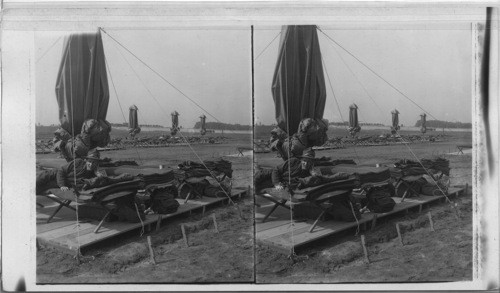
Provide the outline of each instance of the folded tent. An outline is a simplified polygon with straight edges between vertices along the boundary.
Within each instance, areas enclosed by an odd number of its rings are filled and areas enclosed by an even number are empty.
[[[272,83],[272,93],[275,105],[275,114],[278,127],[289,135],[296,133],[301,120],[305,118],[322,119],[324,111],[326,99],[326,90],[320,48],[317,35],[316,26],[311,25],[283,26],[281,36],[278,59],[275,70]]]
[[[99,31],[96,33],[72,34],[65,38],[62,60],[60,65],[55,88],[56,96],[59,108],[59,120],[62,128],[73,136],[79,134],[86,119],[106,120],[109,101],[109,90],[105,62],[105,58],[101,34]]]

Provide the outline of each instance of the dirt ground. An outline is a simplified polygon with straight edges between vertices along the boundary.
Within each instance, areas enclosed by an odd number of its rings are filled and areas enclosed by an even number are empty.
[[[472,276],[472,197],[470,188],[468,195],[459,197],[455,202],[461,218],[456,219],[454,211],[447,203],[434,204],[423,210],[421,214],[416,211],[379,221],[375,229],[363,232],[366,238],[371,264],[365,264],[359,236],[354,235],[356,231],[347,231],[342,235],[326,238],[296,252],[298,257],[291,258],[270,248],[254,244],[253,198],[249,195],[236,202],[243,215],[243,220],[234,206],[221,206],[208,210],[203,218],[199,213],[163,224],[160,230],[140,235],[140,231],[132,231],[85,251],[79,265],[73,256],[47,246],[37,252],[37,282],[42,283],[287,283],[413,282],[470,280]],[[402,158],[413,159],[413,153],[420,158],[431,158],[438,155],[450,160],[452,186],[463,186],[472,183],[472,155],[447,155],[456,150],[456,144],[471,143],[471,133],[457,133],[447,137],[444,142],[411,144],[411,151],[403,145],[379,147],[360,147],[316,152],[318,156],[331,156],[337,159],[352,158],[363,164],[389,163]],[[228,156],[236,154],[236,145],[250,145],[248,137],[236,137],[220,145],[194,145],[194,150],[203,160],[223,156],[234,164],[234,186],[249,186],[252,176],[252,157]],[[161,163],[171,167],[184,160],[195,160],[192,151],[185,147],[108,151],[101,155],[117,159],[136,159],[143,165],[156,165]],[[272,154],[256,154],[255,162],[262,165],[273,165],[281,160]],[[154,265],[150,263],[146,242],[146,235],[151,236],[158,263]],[[180,229],[180,223],[185,223],[190,247],[186,247]],[[401,223],[404,246],[398,240],[395,228],[395,222]],[[436,232],[431,232],[426,211],[431,211]],[[213,212],[216,216],[220,233],[216,233],[211,218]],[[36,156],[41,161],[54,158],[54,154]]]

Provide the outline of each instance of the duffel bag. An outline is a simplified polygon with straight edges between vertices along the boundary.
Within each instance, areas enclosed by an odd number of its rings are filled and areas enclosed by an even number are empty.
[[[383,213],[391,211],[394,207],[396,203],[391,197],[390,191],[385,187],[375,187],[370,189],[367,193],[368,203],[368,209],[373,212],[378,213]]]

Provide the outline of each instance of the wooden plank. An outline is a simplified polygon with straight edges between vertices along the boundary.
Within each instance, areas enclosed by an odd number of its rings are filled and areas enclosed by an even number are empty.
[[[308,230],[311,226],[313,223],[312,219],[306,222],[294,222],[292,227],[292,224],[289,219],[288,221],[282,225],[275,227],[275,228],[262,231],[256,233],[256,237],[263,240],[268,238],[275,237],[281,235],[286,235],[290,234],[291,235],[292,228],[293,228],[293,232],[295,237],[295,233],[300,233],[304,229]]]
[[[350,228],[356,227],[356,222],[324,222],[321,226],[317,226],[313,232],[309,233],[305,233],[295,234],[294,230],[293,245],[292,242],[291,233],[288,233],[269,238],[263,239],[261,241],[270,245],[291,249],[292,246],[297,247],[324,237],[337,233]]]
[[[326,221],[317,225],[313,232],[309,232],[310,225],[312,224],[312,221],[309,221],[308,225],[304,227],[298,227],[292,232],[294,233],[293,237],[294,237],[293,241],[296,246],[302,245],[311,241],[315,240],[319,237],[324,237],[332,234],[338,232],[348,229],[352,228],[357,227],[358,223],[354,222]],[[284,244],[291,241],[291,232],[287,232],[285,233],[275,235],[277,236],[265,238],[271,241],[276,241],[281,242],[285,241]],[[365,215],[367,216],[358,221],[360,225],[371,220],[372,217],[369,215]]]
[[[256,233],[257,233],[271,229],[284,225],[286,225],[290,224],[290,219],[282,219],[284,218],[278,219],[268,218],[268,220],[267,221],[263,223],[259,222],[256,221],[255,227]]]
[[[76,228],[75,216],[73,211],[73,220],[37,225],[37,239],[41,239],[43,243],[61,248],[66,251],[71,250],[76,250],[79,244],[82,248],[99,242],[117,235],[142,227],[141,223],[115,222],[105,222],[97,234],[93,232],[98,223],[96,220],[84,223],[80,223],[80,228],[78,231]],[[161,215],[161,219],[169,218],[181,215],[191,211],[215,204],[228,199],[226,198],[210,198],[206,197],[193,202],[189,202],[186,204],[181,204],[177,212],[172,214]],[[143,222],[145,226],[158,222],[158,215],[147,215]],[[232,197],[245,193],[244,189],[234,193]],[[182,198],[177,201],[183,202]]]
[[[96,220],[94,223],[80,223],[80,225],[79,230],[76,225],[76,220],[72,225],[66,226],[59,229],[52,230],[42,233],[37,233],[37,237],[43,239],[54,239],[74,234],[78,233],[78,229],[82,234],[82,230],[83,231],[87,229],[91,229],[91,230],[95,229],[98,223]]]
[[[324,237],[338,233],[347,229],[354,228],[358,225],[362,225],[374,219],[374,213],[364,213],[360,222],[350,222],[328,221],[320,222],[312,232],[308,232],[312,220],[305,222],[295,224],[293,232],[293,245],[291,237],[292,233],[290,229],[290,219],[282,216],[279,220],[271,221],[267,223],[262,223],[256,222],[256,238],[257,242],[276,248],[283,251],[289,251],[293,247],[297,247],[314,241]],[[384,217],[396,213],[407,210],[410,208],[421,206],[423,204],[438,201],[445,196],[429,196],[421,195],[418,197],[413,197],[401,202],[401,198],[393,198],[397,203],[394,209],[390,212],[377,214],[378,218]],[[462,189],[456,188],[451,192],[458,192]],[[264,209],[259,209],[259,214]]]
[[[58,221],[47,223],[46,224],[46,219],[41,223],[37,223],[37,234],[41,234],[52,230],[60,229],[67,226],[73,225],[75,224],[75,220],[69,221],[71,220],[65,221]]]
[[[51,239],[51,242],[57,244],[61,246],[65,246],[73,250],[76,250],[79,243],[81,248],[104,240],[109,238],[137,228],[139,228],[135,225],[130,225],[133,223],[116,222],[113,228],[103,226],[98,233],[93,233],[95,227],[82,230],[79,231],[79,235],[77,232],[57,238]],[[140,228],[140,222],[139,225]]]

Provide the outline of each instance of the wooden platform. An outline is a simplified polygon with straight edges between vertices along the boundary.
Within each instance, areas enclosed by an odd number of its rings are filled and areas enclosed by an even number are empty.
[[[266,245],[288,254],[291,252],[292,248],[296,248],[320,239],[343,231],[349,229],[356,228],[358,224],[355,222],[343,222],[331,220],[319,222],[312,232],[309,231],[314,221],[312,220],[291,223],[290,218],[290,211],[284,208],[280,207],[262,224],[262,220],[267,212],[273,205],[266,202],[264,207],[261,201],[260,208],[256,208],[255,217],[256,240],[258,244]],[[401,198],[396,197],[392,198],[397,202],[395,207],[391,212],[377,214],[373,213],[364,213],[359,223],[360,226],[366,228],[367,223],[376,224],[375,216],[378,219],[395,213],[407,211],[412,208],[418,208],[420,212],[423,205],[441,200],[445,200],[445,196],[429,196],[421,195],[417,197],[408,198],[401,202]],[[464,192],[465,188],[449,188],[449,197],[453,198]],[[292,239],[292,231],[293,233],[293,242]]]
[[[37,208],[37,241],[45,245],[56,247],[68,252],[76,251],[79,243],[81,249],[99,242],[132,230],[142,228],[141,223],[116,222],[105,222],[101,227],[97,233],[93,233],[99,222],[100,221],[82,219],[79,230],[76,226],[76,213],[72,210],[65,208],[61,209],[50,223],[45,223],[49,216],[54,210],[56,206],[52,204],[47,206],[44,202],[44,208]],[[177,212],[172,214],[161,215],[161,220],[182,215],[190,214],[193,212],[201,212],[204,207],[207,208],[214,205],[227,202],[229,198],[215,198],[203,197],[202,199],[190,200],[184,204],[184,199],[178,199],[180,206]],[[158,214],[148,215],[144,221],[145,229],[150,229],[155,227],[158,219]],[[243,188],[233,188],[231,198],[240,198],[246,194],[247,190]]]

